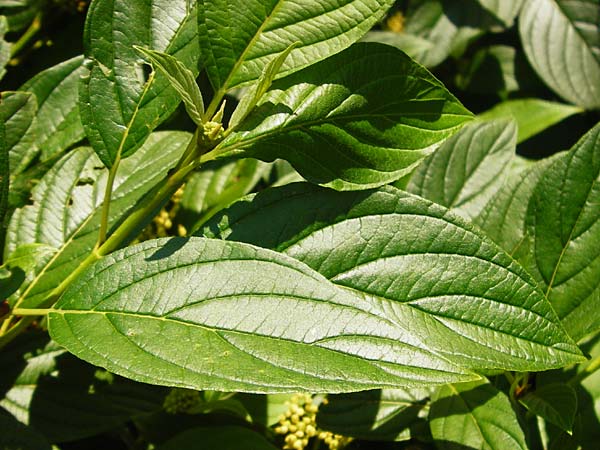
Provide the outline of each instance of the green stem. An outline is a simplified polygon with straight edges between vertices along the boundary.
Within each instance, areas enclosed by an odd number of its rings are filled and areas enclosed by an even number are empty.
[[[44,309],[22,308],[16,308],[13,310],[13,314],[17,316],[42,316],[47,314],[47,313],[51,311],[51,309],[44,308]]]
[[[600,355],[591,360],[589,364],[580,372],[571,378],[568,382],[568,384],[574,387],[582,382],[586,378],[594,373],[600,369]]]
[[[99,248],[106,240],[107,233],[111,198],[116,175],[120,162],[120,151],[116,156],[115,160],[111,168],[110,168],[106,185],[102,208],[99,233],[97,242],[95,248]]]
[[[10,57],[12,58],[24,49],[35,36],[41,28],[42,18],[42,14],[40,11],[34,18],[27,30],[24,33],[16,42],[12,44],[10,51]]]

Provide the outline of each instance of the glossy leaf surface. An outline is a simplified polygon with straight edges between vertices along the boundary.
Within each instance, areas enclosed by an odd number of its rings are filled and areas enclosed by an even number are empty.
[[[54,257],[43,267],[30,284],[21,288],[20,295],[24,300],[23,307],[34,307],[39,305],[46,295],[68,275],[94,247],[98,235],[101,203],[104,195],[107,172],[90,147],[84,147],[72,151],[59,161],[42,179],[32,192],[33,204],[17,210],[12,217],[8,232],[6,254],[10,254],[17,246],[33,243],[43,243],[59,249]],[[182,132],[163,132],[153,134],[139,152],[120,166],[115,182],[109,220],[109,228],[122,220],[140,198],[165,176],[167,172],[176,162],[184,150],[190,135]]]
[[[523,46],[529,60],[536,71],[546,84],[562,97],[570,102],[588,109],[600,108],[600,31],[598,24],[600,0],[531,0],[524,3],[520,16],[519,28]]]
[[[517,131],[516,124],[510,120],[497,120],[486,122],[474,122],[467,125],[446,141],[436,152],[425,159],[414,171],[406,190],[415,194],[457,211],[467,217],[473,217],[477,215],[502,184],[508,167],[515,153]]]
[[[26,136],[28,143],[32,148],[26,161],[21,161],[21,165],[27,164],[39,154],[41,161],[46,161],[84,138],[84,132],[79,115],[78,100],[78,89],[79,79],[85,70],[82,66],[83,57],[75,57],[41,72],[23,85],[19,90],[33,93],[37,100],[38,107],[35,119]]]
[[[581,108],[574,106],[556,102],[551,102],[539,99],[532,98],[526,99],[509,100],[498,104],[489,110],[479,114],[479,118],[487,120],[501,118],[512,118],[518,123],[518,133],[517,142],[519,143],[537,134],[550,127],[575,114],[582,112]]]
[[[11,173],[17,173],[23,166],[22,161],[31,159],[35,152],[32,148],[30,138],[26,138],[28,129],[32,126],[37,109],[37,105],[36,98],[33,94],[25,92],[1,92],[0,115],[0,119],[3,123],[4,133],[4,142],[3,144],[9,155],[9,165]]]
[[[254,392],[294,392],[301,390],[324,392],[343,392],[382,387],[444,383],[452,379],[472,379],[478,377],[462,370],[427,350],[425,345],[409,333],[404,323],[386,313],[386,307],[378,300],[338,287],[299,261],[272,251],[240,243],[193,237],[152,240],[114,253],[95,264],[68,289],[48,315],[50,334],[57,342],[79,357],[116,373],[138,381],[207,390]],[[188,342],[187,346],[173,346],[172,342]]]
[[[485,381],[474,382],[443,386],[434,394],[429,417],[432,435],[436,441],[436,447],[441,450],[462,448],[490,450],[496,450],[515,449],[524,450],[528,449],[516,415],[507,396]]]
[[[141,146],[152,130],[171,114],[180,102],[178,94],[163,74],[157,74],[153,81],[147,85],[148,78],[144,72],[143,61],[132,45],[136,45],[173,55],[187,67],[194,75],[198,75],[198,58],[199,54],[195,8],[188,10],[189,0],[155,0],[145,1],[111,0],[96,0],[91,3],[87,17],[84,39],[87,72],[80,86],[80,109],[83,124],[90,143],[104,164],[110,168],[118,156],[124,158],[132,154]]]
[[[268,161],[280,158],[287,160],[308,180],[341,190],[374,187],[394,181],[411,171],[419,161],[471,118],[471,114],[426,70],[395,48],[373,43],[360,43],[330,58],[274,83],[271,89],[262,99],[253,113],[216,148],[220,156],[236,155],[249,156]]]
[[[577,340],[600,327],[600,311],[598,307],[600,300],[600,207],[600,124],[591,130],[566,154],[546,170],[534,193],[528,214],[528,232],[532,237],[532,260],[529,268],[543,287],[548,298],[570,334]]]
[[[320,406],[317,421],[319,427],[346,436],[369,440],[382,441],[403,441],[411,438],[411,428],[422,424],[427,398],[431,393],[425,389],[404,390],[400,389],[383,389],[348,394],[328,395],[326,404]]]
[[[275,57],[298,40],[302,44],[292,51],[282,68],[282,73],[290,73],[339,52],[359,39],[377,22],[392,4],[393,0],[331,0],[299,3],[293,0],[199,0],[198,5],[199,34],[202,53],[210,80],[214,88],[223,92],[244,83],[258,79],[264,67]]]
[[[577,411],[577,395],[575,390],[569,385],[565,383],[555,383],[542,386],[534,391],[525,395],[520,401],[528,410],[559,427],[565,431],[571,433],[573,429],[573,425]]]
[[[166,393],[163,388],[136,384],[84,363],[68,353],[54,342],[50,341],[45,333],[35,332],[24,336],[5,349],[0,357],[0,405],[20,422],[33,428],[51,442],[71,441],[109,430],[137,416],[161,410],[163,399]]]
[[[564,331],[550,305],[525,270],[480,232],[445,208],[389,187],[377,191],[342,193],[305,184],[295,184],[268,191],[237,203],[213,218],[204,229],[206,236],[252,243],[283,252],[304,262],[338,285],[371,296],[384,304],[398,321],[410,325],[411,333],[422,338],[429,348],[466,367],[479,369],[536,370],[583,360],[577,348]]]

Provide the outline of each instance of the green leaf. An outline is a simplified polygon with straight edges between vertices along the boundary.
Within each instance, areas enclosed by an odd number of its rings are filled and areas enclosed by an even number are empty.
[[[479,114],[479,118],[487,120],[502,118],[512,118],[518,123],[518,135],[517,142],[520,143],[571,116],[582,112],[581,108],[575,106],[554,102],[531,98],[527,99],[510,100],[500,103],[489,110]]]
[[[411,429],[424,421],[423,417],[430,392],[424,389],[403,390],[399,389],[383,389],[347,394],[329,395],[327,404],[322,404],[319,408],[317,422],[320,428],[339,434],[367,440],[384,441],[402,441],[411,439]]]
[[[26,131],[31,127],[34,120],[37,109],[36,97],[33,94],[24,92],[2,92],[0,95],[0,120],[4,125],[4,145],[9,153],[9,165],[11,173],[18,173],[24,166],[22,161],[30,160],[32,152],[30,136]]]
[[[515,153],[517,132],[516,125],[512,120],[501,119],[487,122],[478,121],[468,124],[457,133],[442,144],[438,150],[423,161],[416,169],[408,185],[406,190],[454,210],[466,217],[474,217],[483,209],[488,201],[501,187],[508,168]]]
[[[565,332],[551,307],[529,274],[478,230],[445,208],[390,187],[368,192],[337,192],[304,184],[295,184],[269,190],[236,203],[213,218],[203,230],[206,236],[246,242],[277,250],[302,261],[338,285],[365,294],[386,306],[399,322],[410,325],[411,333],[426,342],[427,347],[468,368],[536,371],[583,361],[580,351]]]
[[[8,24],[7,20],[5,16],[0,16],[0,81],[6,73],[5,67],[10,59],[10,54],[11,44],[3,39],[8,30]]]
[[[8,22],[10,32],[20,31],[29,26],[36,16],[44,6],[47,0],[3,0],[0,4],[0,14],[5,15]]]
[[[212,450],[216,449],[223,450],[278,450],[275,446],[268,441],[260,434],[247,428],[236,426],[216,426],[218,427],[194,428],[190,429],[182,433],[171,439],[163,445],[158,447],[157,450]]]
[[[361,42],[377,42],[396,47],[404,52],[413,59],[420,61],[425,53],[433,50],[434,44],[430,41],[421,37],[410,34],[390,31],[371,30],[361,40]]]
[[[443,386],[434,394],[429,416],[431,431],[436,443],[436,447],[441,450],[469,448],[486,450],[527,449],[524,433],[521,429],[516,415],[507,396],[486,381],[473,381],[475,382]]]
[[[201,170],[193,174],[186,183],[181,200],[179,213],[177,218],[189,231],[194,231],[220,210],[251,191],[265,174],[271,169],[269,165],[255,159],[249,158],[233,162],[215,161],[202,166]]]
[[[368,188],[392,182],[410,172],[422,158],[431,152],[446,138],[456,131],[472,115],[430,73],[395,48],[375,43],[359,43],[336,55],[274,83],[270,91],[262,98],[254,112],[216,148],[217,155],[224,157],[233,155],[254,157],[266,161],[282,158],[290,162],[302,176],[313,182],[327,185],[339,190]]]
[[[3,351],[0,357],[0,406],[10,413],[20,422],[31,427],[53,443],[84,438],[112,429],[136,416],[161,410],[166,389],[131,382],[89,365],[69,354],[54,342],[49,342],[46,334],[38,332],[24,335]]]
[[[84,38],[87,71],[80,86],[80,106],[81,118],[90,143],[106,166],[111,167],[117,157],[124,158],[131,155],[141,146],[152,130],[171,114],[180,102],[179,96],[166,77],[157,77],[148,83],[144,72],[143,63],[133,45],[164,52],[177,58],[194,76],[198,74],[198,58],[199,54],[196,15],[196,9],[188,10],[188,0],[152,0],[144,1],[112,0],[106,1],[96,0],[91,3],[88,12]]]
[[[267,92],[286,59],[292,50],[300,45],[300,42],[294,42],[278,55],[271,60],[264,68],[257,82],[244,94],[232,115],[229,124],[229,129],[233,130],[241,123],[257,104],[261,97]]]
[[[9,202],[10,178],[9,155],[9,149],[6,138],[6,124],[5,112],[1,103],[0,106],[0,237],[0,246],[3,246],[3,236],[5,236],[6,226],[6,215],[8,210]],[[2,101],[1,96],[0,101]]]
[[[187,112],[191,119],[199,126],[203,124],[204,105],[203,98],[192,71],[174,57],[165,53],[143,48],[138,46],[133,47],[144,56],[152,65],[155,69],[159,69],[167,78],[172,86],[177,92],[184,103]]]
[[[267,426],[271,426],[277,424],[281,415],[285,413],[289,408],[290,394],[253,394],[239,393],[234,397],[241,402],[249,413],[254,423],[258,423]]]
[[[339,288],[299,261],[272,251],[240,243],[193,237],[151,240],[116,252],[95,263],[70,286],[48,315],[48,325],[52,339],[80,358],[137,381],[207,390],[275,393],[304,391],[345,392],[375,388],[444,383],[448,380],[478,378],[427,350],[427,346],[408,332],[407,323],[386,312],[380,300]],[[174,341],[190,343],[185,345],[173,345]]]
[[[531,248],[532,260],[528,267],[538,280],[568,332],[576,340],[600,328],[600,311],[597,307],[600,297],[600,205],[600,124],[591,130],[567,153],[548,168],[535,189],[528,214],[528,231],[532,240]]]
[[[569,385],[565,383],[553,383],[538,388],[534,391],[527,394],[519,400],[521,404],[534,414],[556,425],[568,433],[572,433],[573,429],[573,425],[577,411],[577,395],[574,389]]]
[[[567,101],[588,109],[600,108],[600,32],[597,22],[600,0],[531,0],[524,3],[520,16],[519,29],[524,49],[532,66],[546,84]]]
[[[77,56],[41,72],[21,86],[20,91],[25,91],[33,93],[37,100],[38,107],[35,120],[28,131],[27,139],[31,149],[28,154],[27,161],[22,161],[19,167],[23,167],[40,154],[42,162],[46,161],[83,139],[85,135],[79,115],[78,100],[78,89],[79,79],[85,70],[82,65],[83,57]],[[18,173],[12,169],[13,174]]]
[[[501,21],[506,28],[511,27],[521,8],[525,0],[477,0],[486,10],[490,12]]]
[[[505,183],[488,203],[478,216],[474,218],[474,222],[493,240],[508,253],[516,258],[522,246],[527,247],[526,241],[528,237],[526,233],[526,218],[530,199],[537,184],[546,169],[560,156],[544,159],[519,171],[510,173]]]
[[[222,93],[241,84],[257,80],[266,65],[292,44],[299,41],[302,45],[293,50],[283,65],[281,74],[288,74],[337,53],[362,37],[383,15],[392,4],[393,0],[337,0],[303,3],[301,8],[295,0],[236,0],[199,0],[198,5],[198,20],[200,44],[208,75],[214,89]]]
[[[14,294],[23,283],[30,283],[38,272],[47,264],[57,251],[56,248],[43,244],[25,244],[20,246],[6,258],[5,263],[2,267],[10,271],[10,278],[1,281],[0,297],[4,299],[9,299],[9,304],[13,305],[15,298],[8,298]]]
[[[96,243],[100,221],[101,205],[108,173],[90,147],[83,147],[70,152],[53,166],[32,191],[33,203],[15,211],[10,223],[5,254],[9,254],[23,244],[42,243],[55,247],[58,251],[48,264],[44,265],[30,284],[25,284],[19,293],[25,307],[35,307],[88,255]],[[183,152],[190,137],[189,133],[177,132],[160,132],[152,134],[146,143],[134,157],[122,162],[115,180],[109,218],[109,228],[120,222],[131,210],[139,199],[166,176],[168,170],[173,167]]]

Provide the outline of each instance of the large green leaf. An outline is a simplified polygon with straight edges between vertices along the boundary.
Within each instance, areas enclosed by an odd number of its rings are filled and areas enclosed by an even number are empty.
[[[246,244],[194,237],[153,240],[113,253],[92,266],[74,282],[48,314],[48,326],[53,339],[79,357],[121,375],[140,381],[199,389],[251,392],[296,392],[300,390],[323,392],[343,392],[377,388],[443,383],[450,379],[467,379],[475,377],[427,350],[427,346],[407,330],[411,327],[386,310],[392,306],[372,297],[338,287],[299,261],[278,253]]]
[[[5,67],[10,59],[10,54],[11,44],[3,39],[8,29],[8,23],[5,16],[0,16],[0,81],[6,73]]]
[[[199,427],[190,429],[176,436],[157,448],[157,450],[213,450],[217,449],[222,450],[277,450],[277,447],[265,439],[263,435],[244,427],[238,426],[218,426],[216,427]]]
[[[347,47],[364,35],[382,16],[392,4],[393,0],[331,0],[299,3],[293,0],[198,0],[198,12],[200,45],[210,81],[215,89],[224,92],[243,83],[258,79],[264,67],[275,57],[295,42],[301,42],[300,46],[293,50],[282,67],[282,73],[290,73],[334,54]]]
[[[579,351],[565,332],[550,305],[527,272],[479,231],[445,208],[390,187],[370,192],[338,192],[305,184],[295,184],[269,190],[236,204],[214,217],[204,230],[207,236],[247,242],[281,251],[304,262],[337,284],[377,299],[395,319],[410,326],[411,333],[426,342],[427,347],[466,367],[478,369],[541,370],[583,360]]]
[[[83,57],[75,57],[41,72],[23,85],[19,90],[33,93],[37,100],[38,108],[35,119],[28,132],[30,146],[26,159],[20,161],[19,167],[23,167],[40,154],[40,161],[46,161],[82,139],[85,135],[79,116],[78,99],[78,89],[79,79],[84,70],[82,66]],[[12,174],[17,172],[13,169]]]
[[[0,405],[20,422],[33,428],[51,442],[71,441],[109,430],[137,416],[162,410],[163,399],[166,393],[165,389],[131,382],[112,375],[87,364],[69,354],[55,343],[48,340],[47,333],[26,334],[4,350],[0,357]]]
[[[528,448],[516,415],[507,396],[486,381],[474,381],[474,382],[443,386],[434,394],[429,416],[431,431],[436,443],[436,447],[441,450],[451,449],[514,450],[524,450]]]
[[[471,117],[471,113],[426,70],[395,48],[375,43],[359,43],[340,53],[283,79],[276,81],[249,117],[217,147],[218,154],[224,156],[234,155],[249,156],[268,161],[280,158],[287,160],[307,179],[339,189],[362,189],[392,182],[408,173],[427,155]]]
[[[516,124],[510,120],[496,120],[487,122],[478,121],[467,125],[446,141],[442,145],[435,153],[424,160],[416,169],[407,187],[408,191],[452,209],[457,210],[459,214],[469,217],[476,216],[501,186],[511,161],[515,153],[517,131]]]
[[[27,131],[31,127],[34,120],[37,109],[37,105],[36,98],[33,94],[25,92],[2,92],[0,104],[0,119],[3,123],[4,131],[4,146],[7,150],[9,154],[9,165],[12,174],[20,171],[22,158],[28,158],[28,155],[31,151],[31,138]]]
[[[90,147],[82,147],[67,154],[46,174],[32,192],[33,203],[15,211],[9,227],[5,255],[9,255],[20,245],[35,243],[43,243],[58,249],[57,253],[34,277],[23,285],[19,295],[25,300],[23,306],[34,307],[76,267],[91,251],[96,241],[100,222],[101,203],[104,195],[107,172]],[[113,226],[123,219],[140,198],[161,180],[182,154],[190,137],[189,133],[177,132],[153,133],[146,143],[135,156],[123,162],[116,176],[110,210],[109,227]]]
[[[493,240],[508,253],[516,257],[522,246],[527,247],[526,220],[530,199],[537,184],[544,172],[557,157],[541,160],[519,171],[510,173],[505,183],[488,203],[478,216],[474,218],[474,222]]]
[[[91,144],[103,163],[110,167],[118,157],[126,157],[134,153],[143,143],[153,129],[171,114],[180,102],[180,98],[164,74],[158,73],[149,85],[144,73],[143,62],[133,45],[164,52],[174,56],[194,74],[198,75],[198,60],[199,54],[195,8],[188,11],[189,0],[155,0],[139,1],[117,0],[96,0],[91,3],[88,13],[84,38],[87,71],[80,86],[80,106],[82,122]]]
[[[529,411],[552,423],[567,432],[572,433],[573,425],[577,411],[577,395],[575,390],[569,385],[565,383],[553,383],[544,385],[529,393],[519,400]]]
[[[6,144],[6,133],[5,118],[0,116],[0,237],[5,235],[6,222],[5,219],[8,208],[8,200],[10,184],[9,150],[9,148]],[[4,116],[2,109],[4,108],[0,105],[0,114]],[[0,238],[1,245],[3,245],[2,238]]]
[[[507,118],[512,118],[518,123],[518,135],[517,142],[519,143],[533,136],[575,114],[582,112],[581,108],[574,106],[561,103],[545,101],[540,99],[531,98],[525,99],[509,100],[498,104],[489,110],[479,114],[479,118],[488,120],[506,117]]]
[[[548,168],[535,189],[528,214],[528,232],[532,238],[532,260],[529,268],[538,279],[548,298],[570,334],[577,340],[600,327],[600,311],[597,306],[600,301],[600,207],[600,124],[591,130],[567,153]]]
[[[478,0],[479,3],[501,21],[507,27],[512,26],[514,21],[520,10],[525,0]]]
[[[429,390],[423,389],[385,389],[346,394],[329,395],[326,404],[320,406],[317,418],[317,422],[320,428],[339,434],[367,440],[382,441],[401,441],[411,439],[411,429],[423,425]]]
[[[600,31],[598,24],[600,0],[531,0],[524,3],[520,16],[519,27],[524,49],[533,67],[547,85],[568,101],[588,109],[600,107]]]

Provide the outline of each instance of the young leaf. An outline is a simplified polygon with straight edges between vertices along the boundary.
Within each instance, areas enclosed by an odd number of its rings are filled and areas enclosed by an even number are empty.
[[[570,434],[573,430],[573,425],[577,411],[577,395],[574,389],[569,385],[565,383],[553,383],[538,388],[534,391],[527,394],[519,400],[522,405],[526,407],[529,411],[554,424]]]
[[[207,390],[275,393],[304,391],[344,392],[376,388],[445,383],[450,379],[472,379],[476,377],[430,352],[425,343],[413,337],[406,323],[385,312],[389,306],[379,300],[337,287],[301,262],[281,254],[246,244],[193,237],[151,240],[116,252],[95,263],[72,284],[48,315],[49,330],[53,339],[80,358],[137,381]]]
[[[141,146],[152,130],[171,114],[180,102],[179,96],[166,77],[161,77],[149,83],[144,73],[143,64],[133,45],[161,51],[175,57],[196,76],[198,72],[198,44],[196,7],[188,11],[188,0],[157,0],[139,1],[119,0],[101,1],[91,2],[87,17],[84,40],[87,69],[80,86],[80,109],[82,122],[91,145],[106,166],[111,167],[118,155],[123,158],[132,154]]]
[[[203,121],[202,117],[204,113],[204,104],[201,92],[196,82],[194,74],[176,58],[168,54],[152,50],[137,46],[133,47],[144,56],[152,65],[156,69],[160,70],[168,79],[171,85],[177,92],[183,101],[186,109],[190,117],[198,126],[202,125]]]
[[[37,108],[36,98],[33,94],[25,92],[2,92],[0,95],[0,120],[3,124],[5,138],[3,145],[9,154],[9,165],[11,173],[18,173],[31,160],[32,156],[35,152],[31,145],[30,137],[26,131],[32,126]]]
[[[385,389],[346,394],[329,395],[327,404],[322,404],[319,408],[317,419],[319,427],[341,435],[376,441],[403,441],[411,438],[411,429],[418,423],[423,421],[420,415],[425,407],[430,394],[429,390],[423,389],[404,390],[400,389]]]
[[[408,185],[406,190],[452,209],[466,217],[474,217],[483,209],[488,201],[498,190],[502,184],[508,168],[515,153],[517,131],[515,122],[511,120],[501,119],[487,122],[478,121],[468,124],[442,144],[438,151],[428,157],[417,167]]]
[[[84,72],[83,58],[78,56],[43,71],[21,86],[20,91],[25,91],[33,93],[37,100],[38,107],[35,120],[28,131],[28,141],[32,149],[28,157],[29,161],[21,161],[21,168],[24,162],[28,163],[39,154],[41,163],[46,161],[83,139],[85,135],[79,115],[78,102],[78,91],[79,79]],[[13,175],[18,172],[12,170]]]
[[[157,448],[157,450],[213,450],[217,449],[222,450],[278,450],[275,446],[265,439],[263,435],[244,427],[238,426],[219,426],[217,427],[203,427],[192,428],[184,431]]]
[[[33,203],[15,211],[10,222],[5,253],[9,255],[20,245],[35,243],[43,243],[59,249],[54,257],[39,270],[32,282],[23,286],[19,294],[24,299],[23,306],[34,307],[40,304],[46,295],[60,283],[92,250],[96,242],[100,220],[101,207],[107,175],[107,171],[89,147],[83,147],[68,153],[41,179],[32,192]],[[136,155],[122,163],[115,180],[109,220],[110,228],[122,220],[141,197],[158,183],[175,164],[183,152],[190,137],[189,133],[177,132],[160,132],[152,135]]]
[[[528,450],[524,434],[520,426],[516,415],[507,396],[486,381],[475,381],[473,382],[443,386],[434,393],[429,416],[431,431],[437,448],[442,449],[473,448],[491,450]]]
[[[394,181],[411,171],[423,157],[430,153],[445,139],[471,118],[471,114],[426,70],[395,48],[375,43],[359,43],[332,57],[274,83],[269,92],[262,98],[254,112],[214,150],[221,156],[247,156],[269,161],[281,158],[290,162],[306,179],[342,190],[374,187]]]
[[[595,0],[531,0],[524,3],[520,16],[519,29],[524,49],[533,67],[546,84],[567,101],[588,109],[600,108],[600,31],[597,24],[599,2]]]
[[[256,105],[260,99],[268,90],[284,62],[292,50],[300,45],[300,42],[291,43],[287,48],[268,63],[263,70],[257,82],[245,93],[232,115],[227,129],[233,130],[243,121]]]
[[[536,188],[528,212],[528,232],[532,240],[531,248],[532,259],[528,267],[537,278],[568,332],[576,341],[600,328],[600,311],[597,306],[600,299],[600,205],[600,123],[587,133],[571,150],[556,161],[546,170]]]
[[[0,354],[0,393],[0,406],[24,424],[28,425],[52,442],[72,441],[112,429],[136,416],[161,410],[166,389],[137,384],[113,375],[89,365],[74,357],[48,338],[46,333],[34,332],[22,336]]]
[[[512,118],[518,123],[518,132],[517,143],[520,143],[571,116],[583,112],[580,107],[554,102],[545,101],[540,99],[531,98],[525,99],[509,100],[498,104],[489,110],[479,114],[479,118],[486,120],[502,118]]]
[[[338,285],[365,294],[388,306],[395,319],[410,325],[411,333],[419,337],[431,348],[464,367],[476,369],[497,369],[527,371],[542,370],[584,360],[580,352],[563,328],[551,307],[529,274],[478,230],[445,208],[390,187],[368,192],[337,192],[304,184],[295,184],[272,190],[233,205],[213,218],[205,228],[205,235],[250,243],[275,249],[302,261]]]
[[[359,39],[379,20],[392,4],[393,0],[336,0],[324,2],[304,2],[301,8],[295,0],[199,0],[198,5],[198,21],[200,44],[208,75],[214,89],[224,93],[235,87],[258,79],[263,69],[270,61],[298,40],[303,45],[294,49],[283,65],[281,74],[287,74],[337,53]]]

